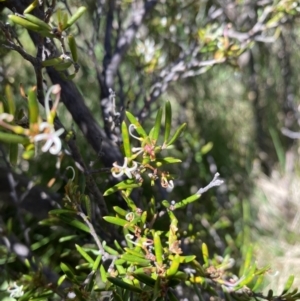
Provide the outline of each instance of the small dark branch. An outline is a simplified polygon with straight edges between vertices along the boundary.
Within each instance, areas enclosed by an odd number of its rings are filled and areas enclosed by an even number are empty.
[[[37,52],[37,62],[34,66],[36,78],[37,86],[37,97],[39,102],[43,105],[44,105],[44,97],[43,80],[42,67],[41,63],[43,58],[43,48],[44,40],[41,36],[40,38],[40,42],[38,43]]]
[[[28,231],[26,231],[26,228],[23,216],[20,210],[20,199],[18,195],[16,190],[17,184],[17,182],[15,181],[13,173],[12,173],[10,165],[6,158],[6,155],[2,146],[1,144],[0,146],[0,150],[2,158],[6,166],[7,172],[7,178],[10,188],[10,195],[15,207],[18,220],[19,223],[24,234],[25,241],[27,245],[27,247],[30,251],[30,247],[31,243],[29,238]],[[29,187],[27,187],[27,189],[32,189]]]
[[[105,121],[109,116],[111,109],[109,101],[109,89],[112,89],[114,85],[114,79],[124,56],[131,45],[135,37],[137,32],[141,25],[146,15],[156,4],[158,0],[153,0],[151,1],[146,1],[144,4],[143,1],[137,1],[132,4],[132,16],[130,24],[124,32],[120,34],[119,38],[117,42],[116,48],[109,61],[107,63],[107,55],[104,62],[104,68],[103,73],[105,82],[101,84],[101,104],[102,114]],[[108,127],[105,127],[106,133],[109,137],[113,138]],[[108,47],[109,43],[105,46]]]
[[[103,162],[106,167],[111,167],[115,161],[122,161],[122,156],[115,144],[107,139],[105,133],[103,129],[101,129],[89,110],[84,103],[84,99],[78,90],[73,82],[62,79],[61,75],[52,67],[48,67],[47,70],[49,76],[53,84],[59,84],[62,89],[61,94],[61,98],[64,104],[83,133],[86,139],[96,152],[97,154],[101,152],[103,153],[102,158],[101,156]]]
[[[106,83],[107,88],[113,88],[114,78],[116,74],[123,57],[129,48],[133,41],[139,28],[141,25],[145,16],[156,4],[158,0],[153,0],[151,1],[147,1],[144,5],[141,0],[134,4],[133,3],[132,18],[131,23],[128,27],[120,37],[117,43],[117,46],[112,58],[105,71]]]
[[[112,33],[113,21],[115,5],[115,1],[114,0],[110,0],[112,1],[109,1],[109,9],[107,15],[106,26],[104,42],[105,56],[104,55],[103,63],[104,69],[106,69],[111,59],[112,53]]]
[[[150,96],[145,99],[145,103],[143,107],[138,114],[139,119],[142,120],[148,116],[150,107],[152,103],[153,103],[165,92],[168,87],[170,82],[176,81],[180,78],[184,78],[198,75],[206,72],[210,68],[215,65],[223,63],[227,59],[216,60],[214,59],[206,61],[200,61],[196,59],[192,59],[191,62],[185,62],[184,56],[182,59],[178,60],[175,64],[166,66],[160,73],[155,82],[150,89]]]
[[[7,43],[2,44],[1,46],[11,50],[17,51],[24,59],[30,62],[33,66],[37,65],[37,59],[32,56],[25,51],[22,47],[14,43],[13,39],[11,35],[10,31],[4,23],[0,21],[0,28],[4,34],[6,38]]]

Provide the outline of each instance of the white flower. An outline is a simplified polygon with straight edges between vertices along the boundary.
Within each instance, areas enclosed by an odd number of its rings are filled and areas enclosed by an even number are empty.
[[[42,151],[45,152],[49,151],[51,154],[55,155],[59,153],[61,151],[62,143],[59,137],[64,131],[64,129],[62,128],[56,131],[52,125],[46,122],[42,122],[39,127],[40,131],[44,131],[44,133],[39,134],[34,137],[34,141],[36,142],[45,140],[46,142],[42,148]]]
[[[131,179],[132,177],[132,172],[136,170],[137,168],[137,162],[133,161],[132,160],[133,165],[132,167],[128,167],[128,158],[126,157],[125,156],[123,166],[119,166],[116,161],[114,164],[113,162],[112,175],[116,178],[118,178],[124,175],[124,174],[128,175],[126,176]]]
[[[15,281],[11,287],[10,285],[7,289],[7,292],[10,293],[10,297],[12,298],[16,298],[20,297],[24,294],[23,289],[23,285],[19,286],[18,286]]]

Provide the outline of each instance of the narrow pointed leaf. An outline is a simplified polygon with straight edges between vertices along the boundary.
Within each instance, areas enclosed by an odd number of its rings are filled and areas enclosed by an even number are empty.
[[[152,135],[150,137],[154,144],[155,144],[158,139],[160,131],[161,125],[162,114],[163,112],[162,108],[160,108],[157,113],[157,114],[154,127],[152,133]]]
[[[78,59],[77,47],[75,39],[73,35],[69,35],[68,38],[68,42],[69,48],[71,52],[72,58],[75,63],[79,60]]]
[[[29,13],[39,5],[39,0],[35,0],[24,10],[24,14]]]
[[[198,194],[194,194],[196,195],[193,195],[179,202],[174,205],[174,209],[182,208],[183,207],[197,200],[202,196]]]
[[[136,188],[141,186],[141,183],[136,183],[134,179],[127,179],[123,181],[110,188],[105,191],[104,196],[107,196],[118,191],[132,188]]]
[[[122,133],[123,145],[124,149],[125,157],[130,158],[131,158],[132,154],[131,148],[129,135],[128,128],[124,120],[122,123]]]
[[[75,245],[75,246],[77,250],[86,261],[91,264],[94,264],[94,261],[87,253],[83,248],[76,244]]]
[[[163,263],[163,248],[161,242],[160,236],[159,236],[158,232],[155,232],[154,235],[154,247],[156,259],[157,264],[161,266]]]
[[[180,257],[177,253],[174,257],[170,266],[168,270],[167,268],[167,276],[172,276],[176,274],[178,270],[180,263]]]
[[[79,7],[75,13],[67,20],[66,25],[65,23],[62,29],[63,30],[67,29],[68,28],[74,24],[85,12],[86,11],[86,7],[83,6]]]
[[[204,243],[202,243],[202,254],[205,265],[208,266],[209,264],[209,254],[207,245]]]
[[[142,293],[142,290],[140,288],[125,282],[117,278],[111,277],[107,277],[108,280],[115,285],[127,290],[134,292],[141,293]]]
[[[31,14],[26,13],[25,15],[24,13],[24,18],[30,22],[31,22],[36,25],[40,27],[41,29],[45,31],[49,31],[49,33],[52,29],[51,26],[42,20],[35,16]]]
[[[134,231],[134,227],[130,226],[130,223],[126,220],[116,217],[109,216],[105,216],[104,219],[104,220],[108,222],[119,226],[128,228],[129,230]]]
[[[124,217],[126,216],[128,212],[127,211],[123,209],[118,206],[114,206],[113,208],[115,212],[121,216],[125,216]]]
[[[167,144],[167,146],[172,145],[179,137],[186,127],[187,124],[185,123],[183,124],[178,128],[173,136]]]
[[[169,138],[171,129],[172,115],[172,111],[170,102],[168,100],[165,105],[165,127],[164,140],[164,144],[166,144]]]
[[[138,257],[133,255],[125,254],[124,253],[121,257],[121,259],[122,259],[128,262],[129,263],[136,265],[143,266],[149,266],[150,264],[150,260],[143,258]]]
[[[151,287],[154,287],[155,283],[155,279],[153,279],[153,278],[149,276],[144,273],[137,273],[135,272],[131,274],[132,276],[141,282]]]
[[[29,143],[29,139],[26,137],[13,134],[8,133],[0,132],[0,141],[1,141],[5,143],[16,143],[25,144]]]
[[[283,291],[281,295],[283,295],[287,293],[290,289],[294,281],[294,275],[290,275],[286,283],[285,284]]]
[[[90,233],[90,230],[88,226],[81,222],[73,218],[67,217],[62,215],[61,217],[60,215],[60,219],[64,222],[71,226],[79,229],[85,232]]]
[[[29,115],[29,119],[30,125],[36,124],[38,122],[39,114],[39,107],[37,99],[35,87],[34,89],[30,89],[28,93],[28,103]]]
[[[5,87],[5,95],[7,100],[8,108],[8,113],[14,116],[15,114],[16,108],[12,93],[11,86],[7,84]]]

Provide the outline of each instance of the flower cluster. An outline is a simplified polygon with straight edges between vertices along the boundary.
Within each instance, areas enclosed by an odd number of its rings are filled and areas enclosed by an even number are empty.
[[[151,162],[156,162],[156,152],[162,149],[162,147],[156,146],[156,141],[153,141],[150,137],[144,138],[136,136],[133,131],[137,129],[136,125],[130,124],[128,128],[129,135],[141,143],[141,147],[132,147],[131,150],[133,154],[130,158],[125,156],[124,160],[123,165],[119,165],[117,162],[113,163],[113,166],[111,170],[113,177],[117,178],[121,178],[125,175],[130,179],[134,179],[138,182],[143,182],[142,174],[148,170],[149,171],[147,174],[151,181],[151,184],[154,185],[154,182],[159,179],[162,187],[168,189],[170,192],[174,187],[174,183],[169,173],[167,172],[161,171],[156,167],[152,167]],[[143,159],[141,163],[134,160],[140,155],[142,155]]]

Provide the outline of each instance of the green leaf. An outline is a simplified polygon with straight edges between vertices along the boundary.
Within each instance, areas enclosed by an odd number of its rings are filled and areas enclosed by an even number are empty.
[[[196,195],[193,195],[179,202],[174,205],[174,209],[182,208],[183,207],[197,200],[202,196],[198,194],[194,194]]]
[[[74,218],[72,218],[61,215],[60,218],[61,220],[71,226],[79,229],[85,232],[90,233],[90,230],[88,226]]]
[[[11,86],[7,84],[5,87],[5,95],[7,100],[8,108],[8,113],[14,116],[15,114],[16,108],[12,93]]]
[[[6,143],[16,143],[25,144],[29,143],[29,139],[26,137],[13,134],[9,133],[0,132],[0,141]]]
[[[142,290],[138,287],[125,282],[117,278],[111,277],[107,277],[108,280],[115,285],[127,290],[134,292],[141,293],[142,293]]]
[[[253,260],[253,247],[252,245],[248,245],[246,250],[248,251],[246,252],[243,266],[241,267],[240,276],[240,277],[243,276],[243,275],[249,268],[250,267]]]
[[[138,121],[130,112],[126,111],[126,115],[131,124],[133,124],[135,127],[136,132],[143,138],[147,138],[147,135],[145,131]]]
[[[96,272],[96,271],[99,267],[102,257],[101,253],[100,255],[97,256],[96,260],[95,260],[93,265],[92,270]]]
[[[186,256],[180,256],[180,263],[188,263],[194,260],[197,257],[194,255],[188,255]],[[171,260],[173,260],[174,256],[175,255],[169,255],[168,259],[169,258]]]
[[[133,255],[137,257],[145,258],[145,255],[141,250],[139,251],[127,248],[124,248],[127,254],[128,253],[129,255]]]
[[[171,164],[183,162],[181,160],[173,157],[166,157],[164,158],[160,158],[156,159],[155,164],[159,167],[166,164]]]
[[[82,256],[86,261],[93,265],[94,263],[94,261],[87,253],[83,248],[76,244],[75,245],[75,246],[77,250]]]
[[[34,89],[30,89],[28,93],[28,103],[29,115],[29,119],[30,125],[35,124],[38,122],[39,114],[39,107],[36,94],[36,90]]]
[[[131,198],[123,191],[121,191],[121,194],[123,198],[126,202],[129,208],[133,211],[135,211],[137,208],[135,204]]]
[[[255,284],[252,289],[253,292],[257,292],[261,290],[262,290],[264,282],[264,277],[265,279],[264,275],[259,275],[261,276],[258,276]]]
[[[179,137],[184,130],[187,124],[185,123],[183,124],[178,128],[173,136],[170,140],[166,145],[168,146],[174,143]]]
[[[114,250],[114,249],[106,245],[103,246],[105,251],[108,253],[112,255],[119,255],[118,251]]]
[[[78,238],[78,235],[70,235],[68,236],[67,236],[59,238],[59,242],[62,243],[63,242],[72,240]]]
[[[35,0],[24,10],[24,14],[27,13],[29,13],[39,5],[39,0]],[[6,0],[1,0],[4,1]]]
[[[150,260],[143,258],[137,257],[133,255],[125,254],[124,253],[121,257],[121,259],[122,259],[130,263],[131,264],[142,266],[149,266],[151,262],[150,261]]]
[[[63,276],[62,274],[61,278],[60,276],[57,282],[57,286],[59,287],[63,282],[66,278],[67,277],[65,273]]]
[[[68,42],[69,48],[71,52],[72,58],[75,63],[79,60],[78,59],[77,47],[75,39],[73,35],[69,35],[68,38]]]
[[[104,220],[110,223],[114,224],[118,226],[125,227],[132,231],[134,231],[134,227],[132,227],[128,221],[120,218],[118,217],[107,216],[103,217]]]
[[[285,284],[283,291],[281,295],[283,295],[287,293],[290,289],[294,281],[294,275],[290,275],[286,283]]]
[[[80,7],[79,7],[75,13],[71,16],[63,27],[62,30],[64,30],[68,28],[74,24],[85,12],[86,11],[86,7],[82,6]]]
[[[24,16],[25,19],[40,27],[41,29],[42,30],[50,32],[52,30],[51,26],[39,18],[31,14],[25,13]]]
[[[55,209],[51,210],[47,213],[50,215],[54,215],[69,214],[77,214],[77,212],[73,210],[65,209]]]
[[[53,37],[55,36],[49,32],[46,32],[44,28],[39,25],[33,23],[29,21],[22,17],[15,15],[9,15],[8,17],[12,22],[25,28],[39,33],[44,36]]]
[[[207,245],[204,243],[202,243],[202,253],[204,262],[207,267],[209,264],[209,254]]]
[[[156,259],[157,264],[161,266],[162,266],[163,262],[163,248],[162,246],[160,237],[158,232],[155,232],[153,237],[154,241],[154,248]]]
[[[105,284],[107,281],[107,273],[103,265],[101,264],[100,269],[100,273],[101,279]]]
[[[158,139],[160,131],[161,125],[162,114],[163,112],[162,108],[160,108],[157,113],[154,127],[151,135],[150,138],[152,141],[154,145]]]
[[[135,188],[140,187],[142,183],[137,183],[136,184],[135,179],[127,179],[123,181],[110,188],[105,191],[104,196],[107,196],[121,190],[125,190],[129,188]]]
[[[122,123],[121,130],[122,128],[122,133],[123,145],[124,149],[125,157],[130,158],[131,158],[132,154],[131,148],[129,135],[128,128],[124,120]]]
[[[72,271],[71,267],[70,267],[66,264],[65,263],[61,263],[60,266],[61,270],[65,273],[67,277],[73,281],[75,280],[75,282],[77,282],[75,278],[74,272]]]
[[[167,275],[168,277],[171,276],[175,275],[177,273],[180,263],[180,256],[177,254],[176,254],[173,259],[169,269],[167,269]]]
[[[114,206],[113,208],[115,212],[121,216],[125,216],[124,217],[126,216],[128,212],[125,210],[117,206]]]
[[[154,287],[155,283],[155,279],[153,279],[153,278],[149,276],[144,273],[140,272],[141,273],[138,273],[135,272],[131,274],[132,276],[144,284],[145,284],[151,287]]]
[[[172,111],[170,102],[168,100],[165,105],[165,127],[164,140],[164,144],[166,144],[169,138],[171,129],[172,115]]]
[[[204,155],[208,153],[213,147],[213,143],[212,142],[208,142],[208,143],[203,146],[202,146],[200,151],[202,155]]]

